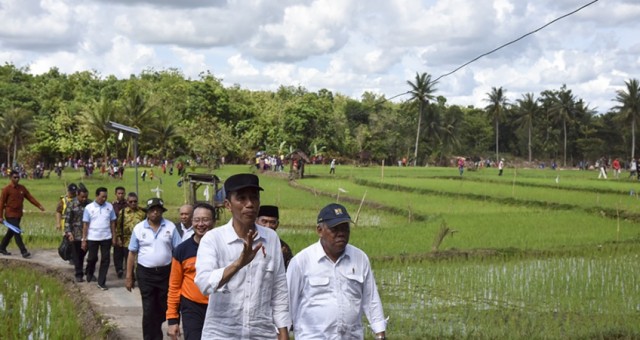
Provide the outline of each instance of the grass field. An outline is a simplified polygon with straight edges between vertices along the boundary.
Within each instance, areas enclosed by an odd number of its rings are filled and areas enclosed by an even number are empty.
[[[529,339],[640,338],[640,201],[635,193],[640,191],[640,183],[627,179],[623,172],[621,180],[598,180],[596,171],[509,169],[499,178],[496,170],[467,171],[461,179],[456,168],[338,167],[336,176],[328,176],[328,166],[308,166],[305,179],[289,184],[286,175],[261,174],[262,203],[280,205],[281,225],[279,232],[296,253],[318,239],[314,229],[317,212],[325,205],[336,200],[345,205],[358,224],[352,228],[351,243],[363,249],[371,258],[386,313],[389,317],[388,334],[390,338],[405,339],[444,338]],[[127,169],[124,181],[106,178],[81,179],[79,172],[66,171],[61,178],[21,181],[47,209],[43,214],[27,203],[23,225],[27,247],[54,248],[61,237],[53,226],[56,201],[70,182],[83,182],[90,190],[90,198],[97,186],[107,186],[111,200],[115,186],[123,184],[129,191],[135,188],[132,169]],[[139,182],[141,201],[155,195],[151,190],[159,186],[169,209],[165,216],[177,221],[177,209],[186,199],[185,187],[177,187],[177,176],[168,176],[155,169],[161,180]],[[227,166],[215,172],[222,180],[232,174],[247,171],[248,166]],[[454,231],[438,242],[437,237],[444,226]],[[226,212],[221,223],[230,217]]]

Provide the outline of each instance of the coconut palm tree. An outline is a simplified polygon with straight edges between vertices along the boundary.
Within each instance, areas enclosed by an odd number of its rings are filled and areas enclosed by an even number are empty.
[[[613,108],[619,110],[622,117],[631,127],[632,142],[631,149],[631,155],[632,159],[635,159],[635,130],[640,118],[640,86],[637,79],[631,79],[625,82],[626,88],[625,90],[620,90],[616,91],[616,97],[614,100],[621,104]]]
[[[104,159],[107,160],[109,155],[108,152],[108,139],[114,133],[106,127],[109,121],[115,120],[115,108],[113,104],[104,98],[101,98],[100,101],[94,100],[86,107],[83,109],[78,117],[79,123],[82,126],[93,136],[98,143],[103,146],[104,155]]]
[[[431,81],[431,75],[424,73],[420,74],[416,73],[415,82],[407,81],[407,82],[411,89],[408,93],[412,96],[411,100],[419,103],[419,114],[417,128],[416,139],[414,151],[414,167],[417,163],[418,151],[418,147],[420,134],[421,122],[425,106],[428,106],[430,100],[432,100],[436,97],[432,94],[437,90],[434,86],[437,84],[437,81]]]
[[[499,123],[503,118],[508,107],[508,102],[505,96],[506,91],[501,87],[497,89],[493,87],[491,93],[487,93],[488,98],[484,100],[490,103],[485,108],[486,112],[493,121],[495,126],[495,135],[496,157],[496,161],[500,160],[499,159]]]
[[[30,136],[35,129],[36,124],[33,119],[33,113],[27,109],[21,108],[11,108],[5,112],[0,121],[0,126],[4,138],[7,142],[7,166],[11,167],[11,147],[13,147],[13,162],[17,162],[19,146],[23,145],[25,140]]]
[[[555,116],[555,120],[562,123],[563,133],[563,166],[566,166],[567,150],[567,125],[572,122],[575,112],[575,98],[570,90],[566,90],[566,85],[563,85],[559,92],[555,93],[551,109],[551,113]]]
[[[527,129],[528,137],[528,161],[531,162],[532,160],[532,138],[533,122],[535,118],[541,111],[540,107],[537,100],[535,98],[533,93],[527,93],[523,95],[522,94],[522,98],[517,100],[517,104],[516,109],[518,116],[515,122],[516,124],[520,124],[520,126]]]

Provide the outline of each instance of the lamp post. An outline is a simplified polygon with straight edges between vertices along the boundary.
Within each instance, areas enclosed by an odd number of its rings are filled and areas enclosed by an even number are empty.
[[[105,127],[109,130],[118,133],[118,139],[121,140],[124,133],[133,137],[134,145],[134,156],[135,172],[135,176],[136,194],[138,194],[138,164],[137,160],[138,156],[138,136],[142,133],[139,129],[131,127],[111,121],[109,121]]]

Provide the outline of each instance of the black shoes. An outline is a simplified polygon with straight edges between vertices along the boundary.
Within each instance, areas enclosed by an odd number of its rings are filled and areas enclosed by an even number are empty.
[[[0,254],[2,254],[6,256],[10,256],[11,254],[11,253],[3,249],[0,249]]]
[[[89,276],[88,274],[87,277],[86,281],[90,283],[90,282],[95,281],[97,280],[95,276],[93,275]]]
[[[122,279],[124,275],[124,272],[121,270],[117,272],[117,277],[118,279]]]
[[[23,254],[22,252],[22,257],[26,259],[30,258],[31,256],[32,255],[28,252],[24,252]]]
[[[109,288],[105,285],[102,285],[98,283],[97,286],[97,287],[103,291],[109,290],[107,289]]]
[[[81,277],[77,277],[76,276],[75,281],[79,283],[81,282],[85,282],[84,281],[83,277],[79,276]]]

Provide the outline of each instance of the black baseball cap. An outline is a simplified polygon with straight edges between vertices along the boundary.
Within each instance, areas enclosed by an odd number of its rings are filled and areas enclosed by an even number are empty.
[[[74,183],[70,183],[72,184],[69,184],[67,189],[69,193],[70,192],[76,192],[78,189],[77,185]]]
[[[345,207],[339,204],[335,203],[331,203],[323,208],[320,212],[317,219],[317,224],[324,223],[330,228],[332,228],[342,223],[347,222],[353,223]]]
[[[251,174],[246,173],[244,174],[238,174],[230,176],[224,183],[224,190],[227,197],[231,192],[236,192],[242,189],[247,188],[255,188],[260,191],[264,191],[259,185],[259,179],[257,175]]]

